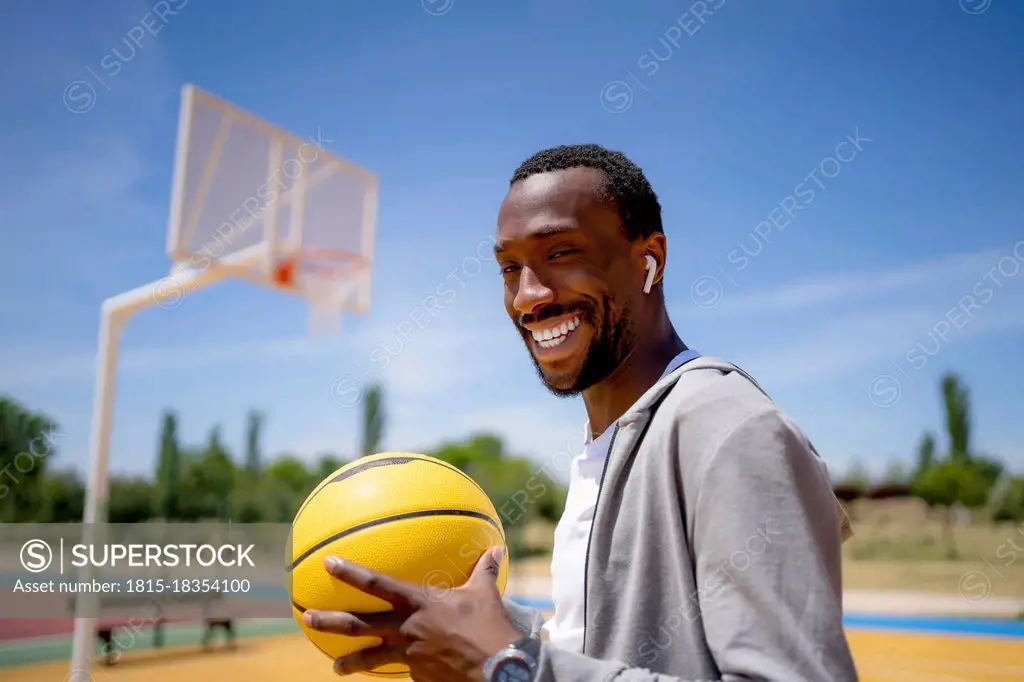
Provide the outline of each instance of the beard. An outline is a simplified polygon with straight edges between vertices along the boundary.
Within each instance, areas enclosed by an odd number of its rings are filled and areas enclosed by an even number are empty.
[[[558,398],[572,398],[604,380],[616,370],[627,356],[636,339],[636,335],[631,330],[629,309],[617,309],[606,295],[600,305],[602,314],[598,315],[597,306],[587,303],[571,306],[554,305],[545,309],[542,316],[521,316],[521,321],[526,318],[533,323],[571,313],[579,313],[582,322],[591,326],[594,333],[582,359],[576,369],[555,377],[547,376],[532,351],[533,338],[531,333],[520,325],[520,331],[538,376],[549,391]]]

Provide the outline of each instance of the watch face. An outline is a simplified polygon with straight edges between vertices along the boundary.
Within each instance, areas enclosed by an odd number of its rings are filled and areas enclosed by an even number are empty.
[[[493,677],[493,682],[532,682],[532,676],[528,666],[522,662],[515,660],[506,660],[499,665]]]

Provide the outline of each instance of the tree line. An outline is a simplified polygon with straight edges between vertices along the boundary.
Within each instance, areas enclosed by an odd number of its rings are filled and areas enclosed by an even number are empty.
[[[210,519],[255,522],[289,523],[305,497],[323,479],[350,460],[378,452],[386,427],[383,392],[377,385],[362,395],[360,452],[350,457],[325,452],[310,460],[293,453],[281,453],[266,462],[261,444],[264,416],[253,410],[248,416],[243,452],[239,458],[223,444],[220,426],[212,428],[204,444],[184,445],[178,436],[178,417],[171,409],[164,412],[157,442],[155,465],[152,475],[112,475],[109,482],[108,521],[119,523],[136,523],[157,519],[186,522]],[[974,450],[970,392],[956,373],[942,376],[940,393],[945,427],[943,448],[934,433],[925,432],[908,468],[894,461],[883,479],[874,481],[856,462],[835,487],[840,498],[848,501],[863,497],[915,496],[946,513],[947,527],[952,524],[955,508],[964,507],[996,521],[1024,521],[1024,478],[1007,470],[996,458]],[[31,410],[10,397],[0,397],[0,522],[75,522],[81,520],[86,488],[78,474],[70,467],[59,468],[59,427],[49,415]],[[464,440],[442,443],[427,453],[457,466],[476,480],[492,499],[506,526],[521,528],[536,518],[556,522],[564,506],[565,488],[542,473],[533,461],[507,452],[501,437],[478,433]]]
[[[225,446],[220,427],[214,425],[204,443],[191,445],[180,442],[178,415],[172,410],[165,410],[156,442],[155,464],[151,475],[110,475],[106,519],[113,523],[136,523],[158,520],[177,522],[219,520],[246,523],[290,523],[305,497],[323,479],[351,460],[379,452],[386,426],[383,390],[377,385],[362,395],[359,453],[348,456],[324,452],[311,459],[287,452],[266,459],[261,440],[265,416],[255,410],[248,413],[243,451],[238,457]],[[55,420],[8,397],[0,397],[0,523],[66,523],[82,521],[86,484],[73,468],[60,465],[60,429]],[[455,465],[474,478],[491,497],[518,555],[532,552],[521,531],[533,519],[556,522],[564,506],[565,488],[539,471],[536,463],[508,452],[501,438],[484,432],[460,441],[445,442],[426,453]]]
[[[913,495],[942,513],[950,555],[955,558],[957,551],[951,535],[956,508],[971,510],[975,518],[995,522],[1024,522],[1024,477],[1011,471],[993,456],[976,450],[973,444],[973,423],[970,390],[956,373],[950,372],[941,377],[939,391],[945,430],[942,450],[937,435],[928,430],[922,434],[910,467],[897,460],[890,463],[882,479],[873,479],[860,462],[854,462],[836,486],[836,491],[840,498],[848,501],[860,498],[880,499]]]

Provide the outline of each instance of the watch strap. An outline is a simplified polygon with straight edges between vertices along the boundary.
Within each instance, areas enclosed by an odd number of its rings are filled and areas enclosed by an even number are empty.
[[[499,671],[510,662],[515,660],[515,665],[524,666],[530,671],[531,676],[535,678],[541,653],[541,642],[539,638],[532,636],[528,636],[510,644],[489,659],[484,663],[483,670],[485,680],[492,682],[498,678]]]
[[[530,636],[526,636],[512,644],[512,646],[528,654],[533,658],[535,662],[539,662],[541,655],[541,641],[538,637]]]

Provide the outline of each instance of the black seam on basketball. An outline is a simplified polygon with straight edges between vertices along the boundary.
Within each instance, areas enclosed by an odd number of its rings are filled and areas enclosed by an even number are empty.
[[[429,461],[413,455],[398,456],[383,458],[376,460],[359,464],[329,480],[323,481],[318,489],[313,492],[302,505],[296,514],[296,518],[316,496],[331,484],[341,481],[363,471],[381,466],[397,464],[403,464],[413,461]]]
[[[340,474],[331,480],[330,483],[340,482],[363,471],[382,466],[410,463],[416,461],[441,466],[461,476],[471,483],[486,496],[486,492],[481,488],[477,482],[456,466],[442,460],[428,458],[412,454],[389,457],[357,465],[351,469]]]
[[[369,676],[375,676],[389,678],[405,678],[409,677],[409,673],[405,672],[395,672],[389,673],[373,671],[368,672],[362,673]]]
[[[441,466],[458,474],[470,482],[489,500],[489,496],[477,482],[460,469],[444,461],[411,454],[384,458],[360,464],[342,473],[321,485],[319,489],[315,490],[302,505],[294,517],[296,519],[310,502],[321,492],[333,483],[339,482],[363,471],[382,466],[401,464],[417,461]],[[499,524],[498,529],[504,541],[503,529]]]
[[[309,640],[312,644],[326,656],[333,661],[336,660],[335,657],[323,649],[320,645],[313,641]]]
[[[336,533],[318,543],[304,552],[286,568],[287,573],[295,569],[303,560],[325,546],[337,540],[365,529],[396,521],[433,516],[464,516],[484,520],[500,532],[500,524],[486,514],[480,512],[464,510],[424,510],[420,511],[409,512],[373,520]]]
[[[361,463],[339,474],[329,482],[334,483],[340,482],[357,474],[363,471],[384,466],[405,464],[414,461],[421,461],[420,458],[412,456],[394,456]]]
[[[461,476],[474,485],[481,494],[490,501],[490,498],[486,491],[471,477],[463,471],[454,465],[445,461],[436,459],[430,459],[416,458],[420,461],[442,466]],[[503,527],[499,523],[498,529],[503,541],[505,539]]]
[[[294,527],[294,522],[309,503],[324,489],[330,485],[331,481],[323,481],[307,498],[296,513],[291,526]]]
[[[485,497],[490,498],[480,485],[471,477],[456,466],[442,460],[424,460],[434,464],[438,464],[462,476],[476,487]]]

